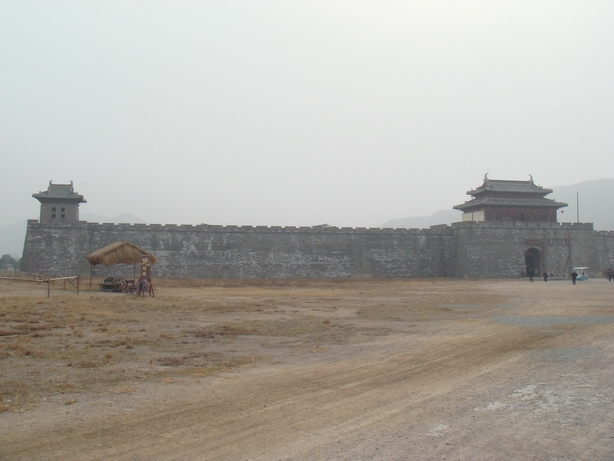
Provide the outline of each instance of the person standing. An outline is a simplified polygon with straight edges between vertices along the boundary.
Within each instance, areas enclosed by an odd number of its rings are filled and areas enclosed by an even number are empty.
[[[571,274],[572,281],[574,285],[576,284],[576,280],[578,275],[575,271],[575,269]]]
[[[544,270],[543,275],[544,282],[547,282],[548,280],[549,274],[547,270]]]
[[[529,279],[529,280],[532,284],[534,280],[533,279],[535,274],[535,270],[531,268],[528,273]]]
[[[611,282],[614,276],[614,270],[613,272],[612,268],[608,268],[607,271],[608,278],[609,282]]]

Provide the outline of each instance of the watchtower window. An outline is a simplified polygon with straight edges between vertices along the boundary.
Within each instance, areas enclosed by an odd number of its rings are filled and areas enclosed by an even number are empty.
[[[56,212],[56,207],[52,207],[51,211],[52,209],[52,212]]]
[[[52,214],[51,217],[53,219],[57,218],[56,217],[56,214]]]
[[[64,211],[65,213],[65,209],[63,206],[61,209],[62,214]]]

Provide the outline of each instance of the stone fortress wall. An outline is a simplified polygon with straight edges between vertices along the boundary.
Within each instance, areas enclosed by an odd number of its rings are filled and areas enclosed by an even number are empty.
[[[540,254],[541,268],[547,269],[556,276],[568,276],[574,265],[589,266],[591,275],[598,275],[608,267],[614,267],[614,232],[596,232],[591,224],[520,222],[462,222],[421,229],[341,228],[324,226],[306,227],[265,227],[204,225],[103,224],[80,221],[60,222],[29,220],[22,261],[22,271],[34,273],[89,274],[91,268],[85,257],[92,252],[114,242],[128,241],[154,253],[160,260],[151,270],[155,277],[297,278],[304,277],[517,277],[526,271],[526,251]],[[130,272],[126,267],[116,266],[106,269],[100,266],[94,270],[97,275]]]

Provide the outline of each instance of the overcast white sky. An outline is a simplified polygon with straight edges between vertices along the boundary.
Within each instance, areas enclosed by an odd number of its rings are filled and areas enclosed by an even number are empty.
[[[377,226],[390,219],[428,215],[466,201],[466,191],[481,184],[485,172],[493,179],[528,179],[531,173],[538,184],[549,187],[614,177],[614,1],[314,1],[52,1],[0,0],[0,227],[39,216],[39,203],[30,195],[46,188],[49,181],[73,184],[88,201],[80,211],[109,216],[130,213],[149,223],[263,225],[296,225]]]

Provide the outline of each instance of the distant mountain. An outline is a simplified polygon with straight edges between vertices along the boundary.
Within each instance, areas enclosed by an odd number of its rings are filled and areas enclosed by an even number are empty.
[[[124,213],[114,217],[107,217],[91,213],[80,213],[80,220],[96,223],[143,223],[144,221],[137,217],[129,214]]]
[[[415,229],[428,228],[433,225],[444,224],[450,225],[453,222],[457,222],[462,220],[462,213],[457,210],[449,209],[451,210],[441,210],[429,216],[423,217],[410,217],[390,220],[381,225],[382,228],[410,228]]]
[[[611,211],[612,207],[610,201],[614,200],[614,179],[601,179],[565,186],[549,187],[554,191],[546,197],[560,202],[564,202],[569,205],[558,212],[558,222],[577,222],[577,208],[579,208],[579,222],[593,223],[595,230],[614,230],[614,215]],[[389,228],[427,228],[433,225],[444,224],[461,221],[461,212],[451,209],[439,211],[427,217],[410,217],[390,220],[379,226]],[[579,197],[579,207],[577,207],[576,195]]]
[[[17,259],[21,257],[23,250],[27,225],[27,221],[23,221],[13,225],[0,228],[0,255],[8,254]],[[135,216],[128,214],[122,214],[115,217],[107,217],[89,213],[80,213],[80,219],[85,221],[103,223],[144,223],[141,219]]]
[[[552,187],[553,193],[548,196],[560,201],[567,203],[569,206],[561,210],[558,217],[559,222],[577,222],[577,212],[579,208],[579,222],[588,222],[593,223],[595,230],[614,230],[614,213],[612,213],[614,197],[614,179],[602,179],[600,180],[587,181],[573,185],[566,186]],[[577,195],[579,199],[579,207],[577,207]]]

